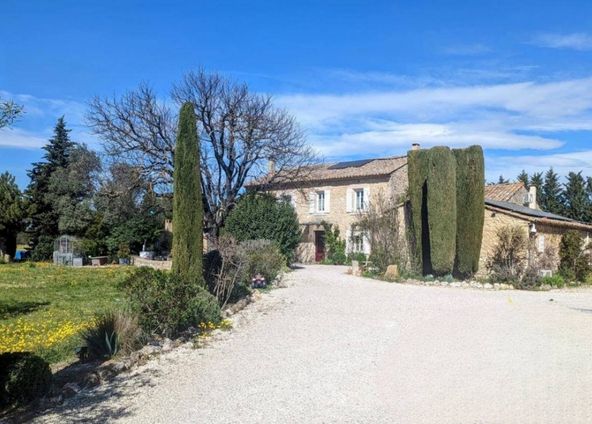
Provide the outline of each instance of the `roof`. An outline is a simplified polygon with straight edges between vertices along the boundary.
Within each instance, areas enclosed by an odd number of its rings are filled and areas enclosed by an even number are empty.
[[[394,172],[407,164],[407,156],[398,156],[396,157],[390,157],[325,164],[313,165],[300,170],[297,177],[283,176],[280,174],[274,176],[270,184],[276,184],[302,182],[311,182],[340,180],[372,177],[389,176]],[[266,181],[270,181],[270,175],[269,174],[257,180],[250,182],[247,186],[254,186],[266,184]]]
[[[592,231],[592,225],[579,222],[566,217],[536,209],[532,209],[527,207],[510,202],[485,199],[485,204],[486,208],[504,213],[523,219],[548,225],[564,227],[582,230]]]
[[[512,200],[520,191],[526,189],[523,183],[518,182],[516,183],[492,184],[485,186],[485,198],[491,200],[497,201],[508,202]]]

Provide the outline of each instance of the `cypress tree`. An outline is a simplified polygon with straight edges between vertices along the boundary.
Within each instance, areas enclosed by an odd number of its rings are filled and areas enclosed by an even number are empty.
[[[545,174],[544,184],[543,185],[540,204],[542,209],[548,212],[559,214],[563,214],[563,207],[561,201],[562,191],[558,176],[551,167]]]
[[[528,172],[527,174],[525,170],[522,170],[520,174],[518,175],[517,180],[518,182],[522,182],[526,188],[528,188],[530,184],[529,183],[529,177]]]
[[[448,147],[433,147],[429,152],[427,186],[427,205],[429,232],[430,253],[431,267],[434,274],[439,275],[451,274],[453,270],[456,248],[457,218],[456,197],[456,163],[455,156]]]
[[[453,149],[456,160],[456,197],[457,219],[456,250],[455,273],[464,278],[478,272],[484,221],[484,160],[483,151],[480,146],[472,146],[466,149]]]
[[[177,274],[186,282],[204,285],[202,273],[203,249],[203,212],[200,170],[200,156],[196,117],[192,103],[188,102],[181,107],[179,117],[177,139],[174,155],[173,196],[173,245],[172,249],[173,257],[172,272]]]
[[[590,200],[586,192],[586,184],[581,171],[577,173],[573,172],[568,173],[568,178],[563,195],[563,202],[565,209],[566,216],[575,220],[586,222],[590,221],[590,215],[591,207]]]
[[[428,257],[426,261],[426,266],[429,265],[429,237],[423,237],[427,230],[427,224],[424,230],[424,223],[427,223],[427,210],[425,210],[425,198],[427,194],[427,176],[428,152],[425,150],[408,151],[408,176],[409,198],[411,213],[411,227],[409,231],[410,244],[411,248],[411,255],[413,262],[413,266],[417,272],[424,272],[424,252],[428,251]],[[424,243],[428,246],[424,250]]]

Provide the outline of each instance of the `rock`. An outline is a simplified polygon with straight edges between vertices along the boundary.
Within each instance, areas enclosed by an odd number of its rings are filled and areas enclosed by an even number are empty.
[[[499,290],[500,288],[500,284],[498,283],[494,283],[493,285],[493,289],[495,290]]]
[[[461,283],[457,282],[453,282],[449,284],[451,285],[449,286],[457,288],[461,287]]]
[[[158,346],[150,345],[146,345],[139,350],[138,353],[141,358],[146,358],[154,355],[158,353],[162,350],[162,347]]]
[[[471,287],[468,285],[470,284],[465,281],[464,281],[462,282],[461,283],[461,287],[463,288],[467,288]]]
[[[261,292],[257,289],[255,289],[251,295],[252,301],[257,301],[261,299],[262,297],[262,296]]]
[[[400,276],[399,269],[398,265],[388,265],[386,270],[384,274],[384,277],[389,280],[395,280],[399,278]]]
[[[449,282],[445,281],[441,281],[440,284],[440,285],[445,287],[449,285]]]
[[[166,338],[162,341],[161,350],[163,352],[167,352],[172,350],[174,346],[173,347],[173,343],[170,339]]]
[[[493,285],[490,283],[484,283],[483,286],[484,289],[493,289]]]
[[[65,398],[69,398],[73,397],[80,392],[80,388],[78,384],[76,383],[71,382],[64,385],[62,389],[62,393],[64,397]]]
[[[84,387],[86,388],[90,388],[98,386],[101,384],[101,379],[99,374],[95,372],[93,372],[86,376],[84,380]]]
[[[351,271],[352,269],[352,274],[356,276],[360,276],[362,273],[361,269],[359,265],[359,261],[355,260],[352,260],[352,264]]]

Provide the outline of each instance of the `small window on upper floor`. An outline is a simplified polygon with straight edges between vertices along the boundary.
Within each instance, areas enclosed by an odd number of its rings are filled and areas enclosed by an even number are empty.
[[[318,191],[317,194],[317,212],[325,212],[326,208],[325,207],[325,192],[323,191]]]

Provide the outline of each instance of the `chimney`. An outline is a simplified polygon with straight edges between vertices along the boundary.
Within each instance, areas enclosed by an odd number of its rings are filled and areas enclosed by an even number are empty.
[[[412,146],[411,150],[414,151],[420,150],[420,144],[418,143],[413,143]]]
[[[268,162],[268,174],[270,175],[274,175],[276,171],[275,166],[275,161],[271,159],[269,159]]]
[[[528,207],[532,209],[538,209],[537,198],[537,187],[533,185],[532,184],[529,188],[528,197]]]

